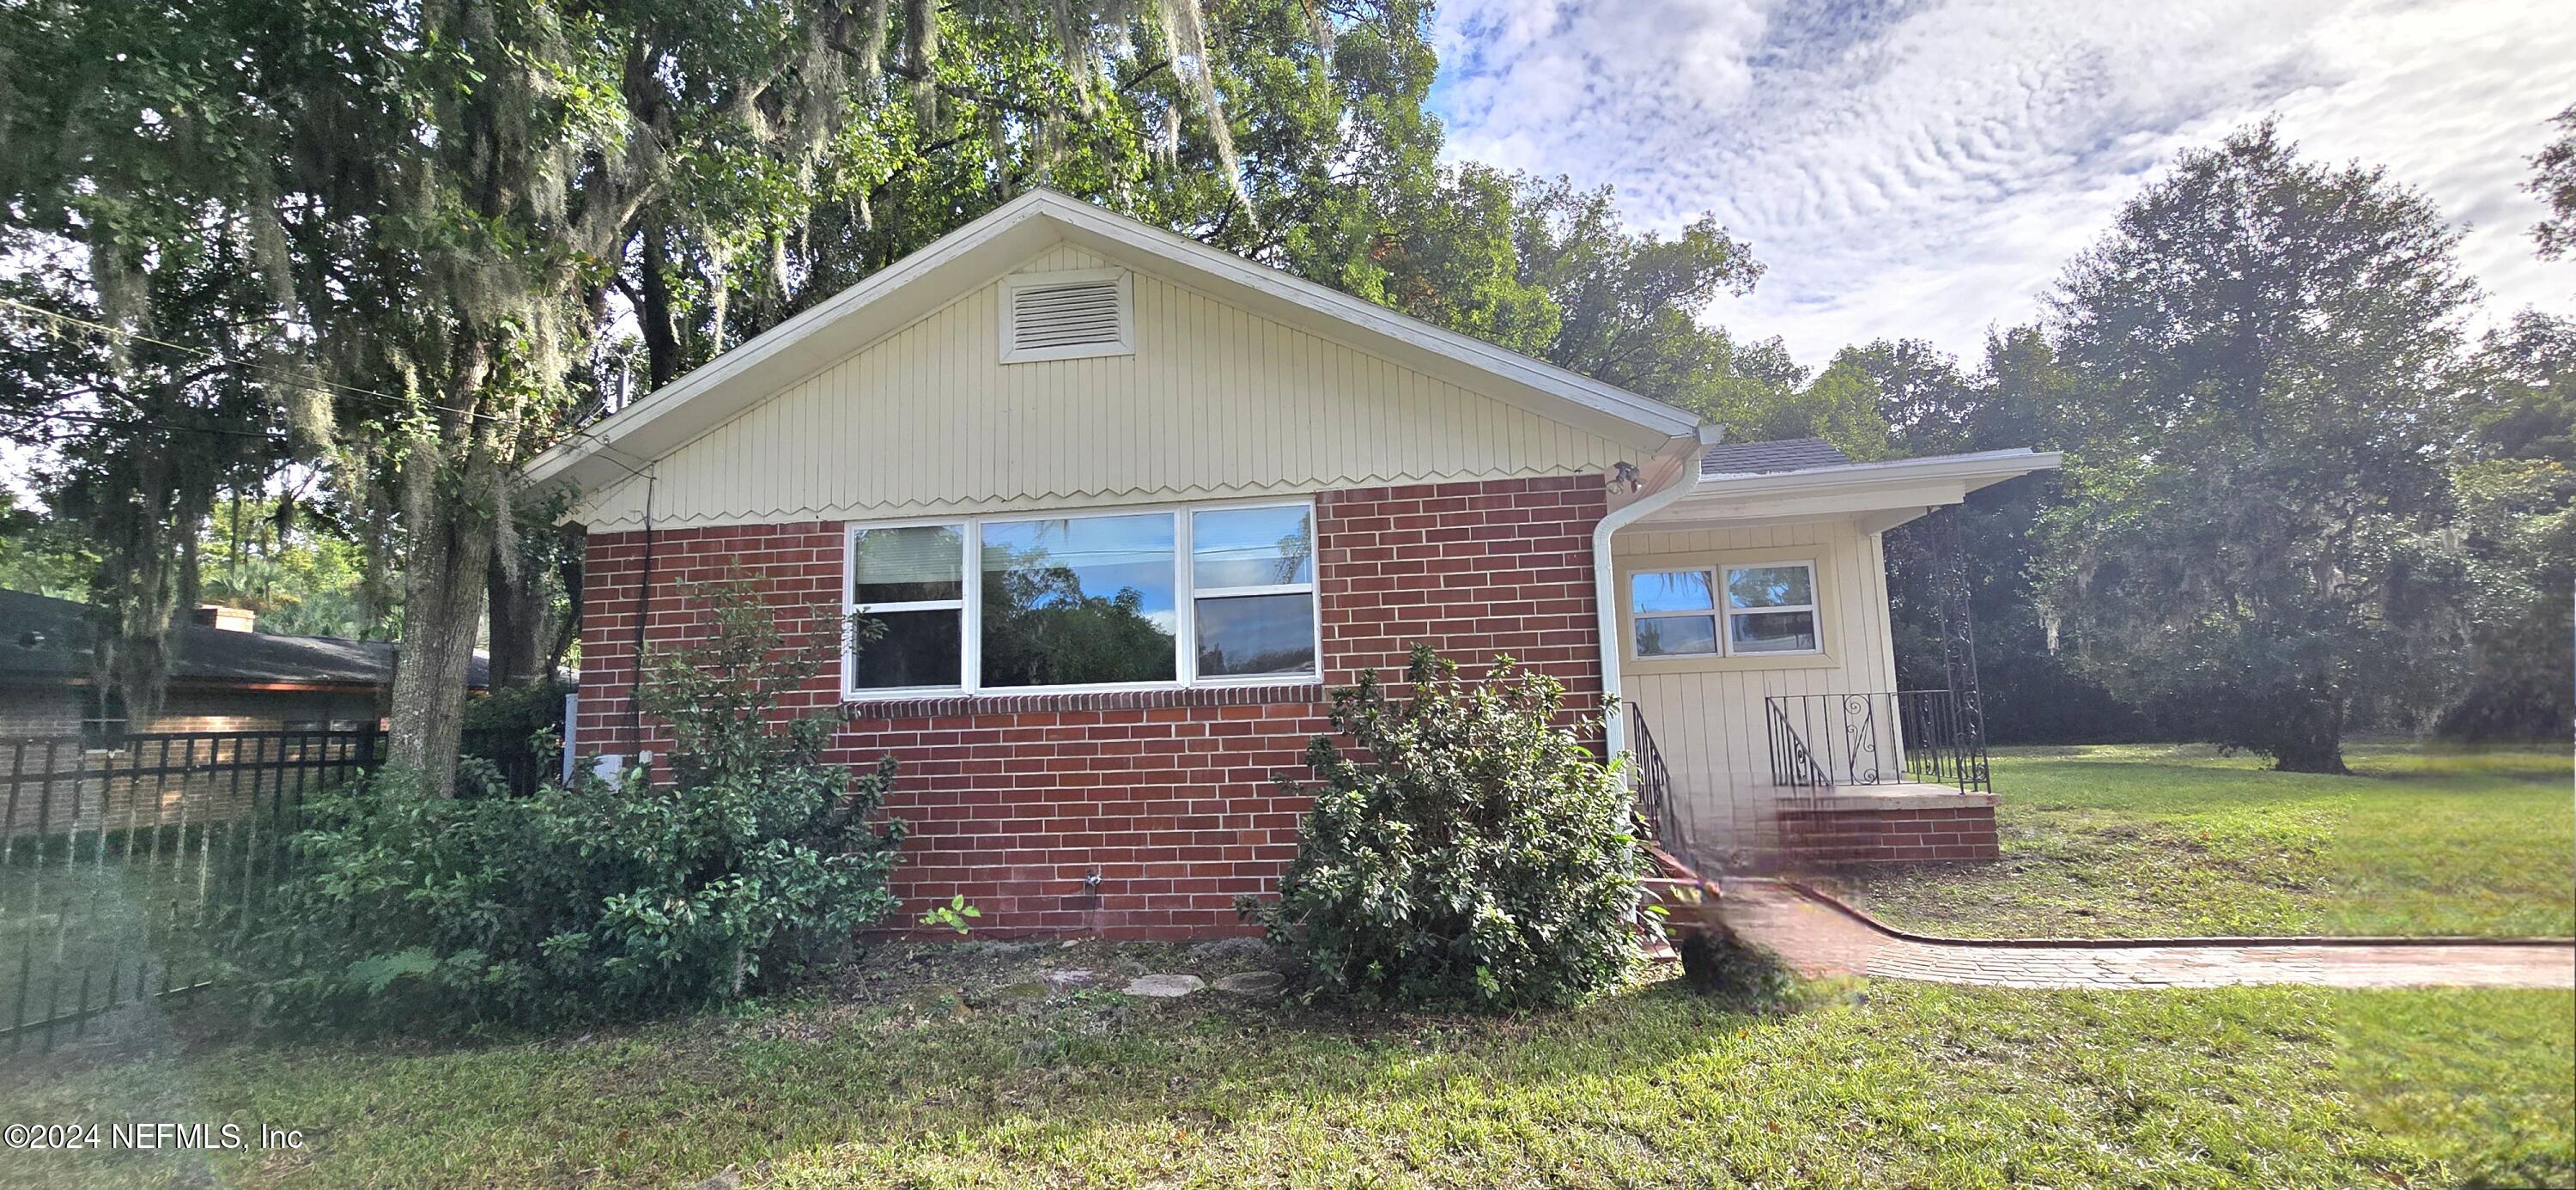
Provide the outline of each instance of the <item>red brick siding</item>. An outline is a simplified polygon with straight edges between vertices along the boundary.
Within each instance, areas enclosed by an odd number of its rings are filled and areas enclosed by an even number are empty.
[[[653,590],[645,632],[647,647],[670,648],[707,631],[706,607],[693,586],[740,579],[750,582],[776,610],[779,626],[791,637],[831,650],[843,596],[842,558],[846,540],[838,523],[800,523],[656,531],[651,557]],[[590,534],[584,556],[581,675],[574,749],[582,755],[629,754],[635,749],[634,662],[638,585],[646,564],[643,533]],[[818,673],[788,705],[811,710],[839,703],[837,666]],[[641,747],[658,752],[667,747],[667,735],[647,718]]]
[[[1328,683],[1346,686],[1368,667],[1400,675],[1415,641],[1427,641],[1456,660],[1479,663],[1506,653],[1565,682],[1577,707],[1597,706],[1600,687],[1591,533],[1607,509],[1605,488],[1597,478],[1580,477],[1352,490],[1318,496],[1319,580]]]
[[[1279,776],[1303,777],[1300,753],[1325,726],[1322,685],[1281,688],[929,699],[855,705],[833,758],[857,766],[891,753],[902,768],[888,809],[912,826],[897,882],[909,915],[960,892],[983,910],[978,932],[999,935],[1079,931],[1114,936],[1180,936],[1241,930],[1231,904],[1238,893],[1269,893],[1294,850],[1303,800],[1280,790]],[[1607,509],[1599,479],[1578,477],[1349,490],[1318,495],[1316,532],[1326,684],[1348,684],[1365,667],[1400,671],[1415,640],[1475,664],[1506,652],[1565,681],[1579,706],[1596,706],[1600,688],[1591,579],[1591,529]],[[677,641],[704,617],[677,589],[688,581],[750,573],[802,633],[829,632],[842,595],[841,526],[813,523],[658,533],[648,640]],[[629,750],[635,587],[643,566],[640,534],[593,534],[586,557],[581,714],[576,747],[585,754]],[[819,707],[838,699],[838,673],[821,674],[802,701]],[[648,721],[645,748],[664,746]]]
[[[984,911],[979,930],[1000,934],[1086,931],[1112,937],[1180,936],[1241,930],[1231,906],[1235,895],[1270,891],[1294,847],[1304,800],[1284,793],[1276,778],[1295,771],[1306,740],[1325,728],[1318,687],[1272,690],[1276,703],[878,718],[864,709],[839,742],[840,758],[857,765],[891,752],[901,767],[889,809],[912,825],[898,877],[898,891],[925,904],[962,893]],[[1092,872],[1101,878],[1096,891],[1083,884]]]
[[[1998,838],[1992,805],[1964,805],[1955,807],[1914,807],[1879,810],[1783,810],[1778,814],[1783,850],[1793,859],[1832,867],[1904,862],[1993,860],[1998,857]]]

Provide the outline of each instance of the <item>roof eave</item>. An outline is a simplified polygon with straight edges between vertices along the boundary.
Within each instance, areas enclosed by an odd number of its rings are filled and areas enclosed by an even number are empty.
[[[1687,523],[1718,524],[1865,517],[1878,513],[1909,509],[1917,516],[1922,510],[1961,502],[1969,492],[2031,472],[2057,468],[2063,462],[2060,454],[2019,449],[1960,455],[1846,464],[1781,472],[1702,476],[1693,492],[1649,519],[1657,528]]]
[[[2022,448],[1944,456],[1847,463],[1785,471],[1701,474],[1699,484],[1702,490],[1746,493],[1930,478],[1990,478],[1992,483],[2037,471],[2058,469],[2062,464],[2063,454]]]

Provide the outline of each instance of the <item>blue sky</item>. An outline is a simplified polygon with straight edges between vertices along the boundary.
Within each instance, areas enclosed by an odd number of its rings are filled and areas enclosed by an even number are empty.
[[[1752,297],[1723,299],[1708,315],[1746,337],[1783,336],[1799,359],[1817,365],[1845,343],[1916,336],[1972,357],[1988,327],[2029,319],[2064,262],[2106,229],[2115,211],[2180,150],[2273,112],[2312,155],[2383,163],[2468,229],[2462,261],[2486,286],[2491,319],[2526,305],[2576,314],[2576,263],[2533,260],[2527,231],[2543,210],[2520,186],[2551,114],[2576,100],[2576,13],[2565,0],[2424,3],[2270,0],[1442,0],[1434,36],[1443,66],[1433,100],[1448,124],[1448,155],[1617,187],[1631,224],[1668,231],[1712,210],[1769,270]]]

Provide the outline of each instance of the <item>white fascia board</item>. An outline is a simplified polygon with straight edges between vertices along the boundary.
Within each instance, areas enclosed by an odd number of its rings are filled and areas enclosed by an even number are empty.
[[[766,398],[937,311],[1061,239],[1276,319],[1612,439],[1650,448],[1699,430],[1700,420],[1685,411],[1408,317],[1054,192],[1034,189],[710,362],[541,454],[522,468],[522,477],[535,486],[568,481],[595,488],[706,433]]]
[[[2063,463],[2060,453],[2016,449],[1969,454],[1846,464],[1782,472],[1702,476],[1691,493],[1650,519],[1656,522],[1714,522],[1848,515],[1887,509],[1957,504],[1970,492],[2034,471],[2055,469]]]
[[[1842,464],[1780,472],[1702,474],[1698,484],[1700,493],[1743,493],[1930,479],[1984,480],[1978,487],[2036,471],[2056,469],[2062,465],[2063,454],[2018,448],[1975,453]]]

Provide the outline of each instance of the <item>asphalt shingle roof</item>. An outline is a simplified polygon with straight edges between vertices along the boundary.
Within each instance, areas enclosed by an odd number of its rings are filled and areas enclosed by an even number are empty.
[[[1848,464],[1853,461],[1822,438],[1805,438],[1720,444],[1710,448],[1703,456],[1701,470],[1703,476],[1772,473]]]
[[[170,677],[176,680],[242,684],[292,683],[381,685],[390,683],[396,650],[392,643],[224,630],[184,623],[171,632]],[[84,677],[90,672],[91,627],[79,603],[22,592],[0,590],[0,679],[49,676]],[[469,675],[469,684],[480,689],[488,684],[488,664],[478,656]]]

